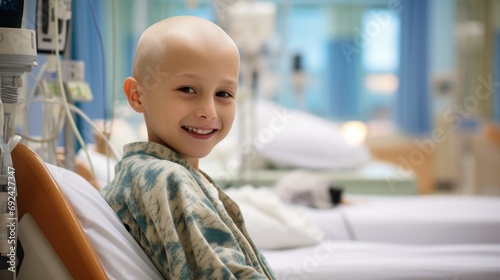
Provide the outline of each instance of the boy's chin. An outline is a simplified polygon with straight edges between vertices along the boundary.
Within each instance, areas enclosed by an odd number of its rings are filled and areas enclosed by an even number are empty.
[[[198,151],[194,151],[190,156],[191,158],[195,158],[200,159],[207,157],[210,153],[212,149],[211,149],[207,151],[206,150]]]

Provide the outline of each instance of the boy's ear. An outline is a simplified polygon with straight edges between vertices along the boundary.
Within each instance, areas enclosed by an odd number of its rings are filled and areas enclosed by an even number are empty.
[[[135,111],[139,113],[143,113],[144,111],[143,105],[140,98],[140,94],[137,80],[132,77],[127,77],[124,82],[124,92],[126,96],[127,100],[129,104]]]

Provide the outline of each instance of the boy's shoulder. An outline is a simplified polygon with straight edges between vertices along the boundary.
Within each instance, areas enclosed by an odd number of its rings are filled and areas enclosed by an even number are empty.
[[[118,173],[121,170],[127,172],[131,171],[139,176],[142,173],[165,173],[182,175],[182,174],[186,175],[190,173],[188,169],[183,165],[178,162],[176,162],[175,157],[159,157],[153,154],[143,153],[133,153],[121,159],[117,164],[115,168]]]
[[[173,162],[180,163],[184,161],[180,155],[169,148],[160,144],[152,142],[134,142],[125,145],[123,149],[124,153],[123,160],[129,157],[140,158],[149,160],[153,160],[157,159],[161,160],[165,159]]]
[[[109,185],[108,192],[117,191],[122,191],[126,189],[131,189],[139,191],[139,193],[146,193],[155,190],[162,191],[166,188],[170,192],[177,189],[186,184],[192,185],[196,181],[188,169],[177,162],[149,153],[134,152],[127,154],[119,161],[115,167],[115,177]]]
[[[124,146],[124,154],[121,160],[115,165],[115,176],[130,176],[139,177],[148,174],[156,174],[156,176],[163,174],[176,174],[176,177],[184,177],[189,176],[189,171],[185,164],[183,164],[184,160],[175,152],[159,144],[151,142],[134,142]]]

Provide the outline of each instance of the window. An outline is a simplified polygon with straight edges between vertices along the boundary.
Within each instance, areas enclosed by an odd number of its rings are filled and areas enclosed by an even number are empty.
[[[334,120],[391,120],[394,116],[395,97],[398,84],[397,72],[399,61],[399,16],[381,7],[372,7],[365,4],[334,4],[317,1],[297,1],[290,3],[274,1],[277,5],[276,26],[276,34],[262,52],[263,68],[259,76],[261,95],[271,98],[285,106],[303,109],[320,116]],[[161,1],[148,1],[147,14],[156,14],[158,4],[168,11],[163,17],[185,14],[200,16],[212,20],[217,19],[218,8],[211,2],[200,1],[196,6],[189,6],[190,1],[174,1],[167,6]],[[351,56],[346,54],[346,46],[355,49]],[[294,74],[294,68],[300,67],[302,75]],[[135,40],[130,40],[131,53],[135,45]],[[219,0],[230,6],[231,0]]]
[[[372,9],[365,12],[362,19],[363,34],[365,34],[366,46],[364,49],[362,57],[362,65],[364,72],[364,92],[361,93],[364,95],[363,110],[364,114],[360,119],[367,120],[391,120],[394,116],[395,96],[399,83],[397,75],[399,60],[399,50],[398,46],[399,36],[399,21],[397,17],[384,10]]]

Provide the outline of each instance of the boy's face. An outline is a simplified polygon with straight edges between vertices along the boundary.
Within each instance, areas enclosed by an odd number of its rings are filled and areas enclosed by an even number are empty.
[[[197,166],[197,159],[204,157],[209,154],[213,147],[227,135],[232,125],[235,114],[235,102],[237,87],[239,67],[239,57],[237,51],[221,47],[216,49],[207,48],[203,46],[183,46],[185,47],[166,51],[162,61],[158,61],[158,65],[150,65],[150,75],[143,78],[141,89],[144,93],[139,96],[144,110],[144,115],[148,130],[149,141],[155,142],[166,146],[178,152],[188,160],[194,159]],[[149,84],[145,84],[148,77],[149,77]]]

